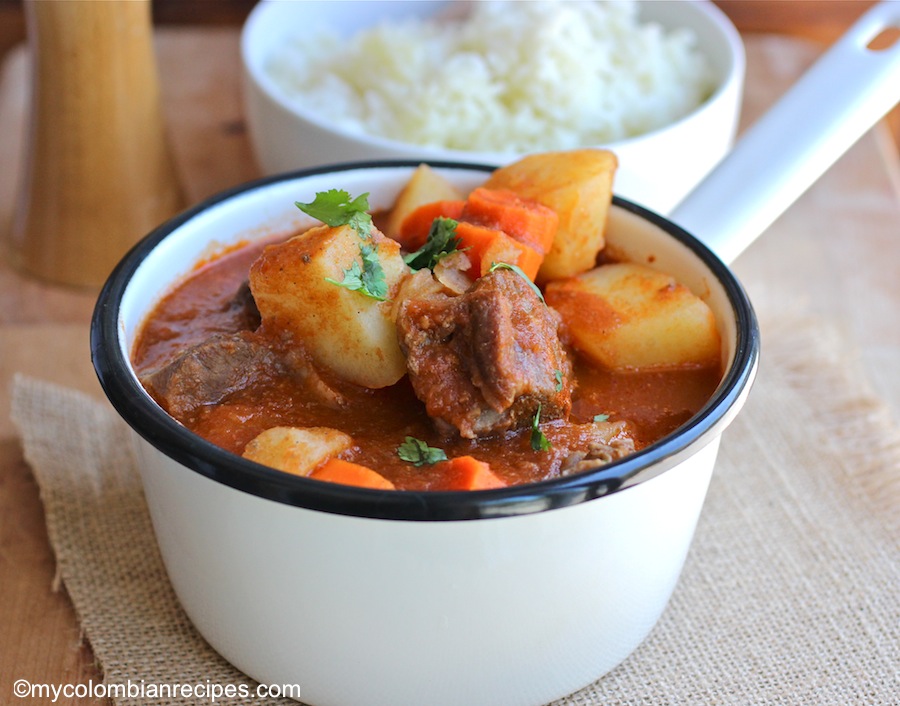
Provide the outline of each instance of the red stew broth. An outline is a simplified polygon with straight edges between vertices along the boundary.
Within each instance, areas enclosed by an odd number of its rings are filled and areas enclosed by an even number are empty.
[[[203,407],[188,418],[178,420],[196,434],[238,455],[255,435],[274,426],[325,426],[339,429],[353,437],[356,447],[343,457],[375,469],[399,489],[426,490],[436,483],[425,467],[418,468],[398,457],[397,448],[408,435],[445,450],[449,458],[468,454],[490,463],[492,470],[509,484],[533,482],[558,475],[564,458],[553,449],[577,446],[578,427],[558,421],[541,425],[553,445],[549,451],[536,452],[530,446],[530,430],[511,432],[474,440],[444,438],[437,433],[406,378],[388,389],[340,388],[351,401],[349,407],[336,410],[310,399],[302,387],[287,376],[234,394],[220,404]],[[610,421],[628,420],[637,448],[641,448],[667,435],[689,419],[710,398],[722,375],[718,367],[642,372],[613,372],[593,367],[574,354],[575,386],[570,422],[589,422],[598,414],[608,414]],[[215,333],[236,331],[239,322],[228,304],[248,275],[249,268],[266,243],[255,243],[229,252],[198,268],[159,303],[141,328],[133,350],[133,363],[140,376],[171,361],[178,353]]]

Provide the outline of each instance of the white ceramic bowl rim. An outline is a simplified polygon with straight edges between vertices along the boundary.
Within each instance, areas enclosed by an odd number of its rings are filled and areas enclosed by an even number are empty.
[[[258,16],[267,10],[265,2],[261,2],[252,11],[242,30],[241,45],[244,66],[254,82],[269,98],[283,109],[320,128],[355,142],[367,143],[390,150],[414,150],[425,159],[463,160],[480,159],[491,161],[505,162],[518,155],[517,151],[462,150],[429,144],[410,143],[366,131],[347,128],[330,122],[319,113],[305,109],[296,101],[292,101],[270,76],[261,68],[260,62],[251,60],[251,43],[256,34],[254,25]],[[729,62],[712,93],[699,105],[683,116],[662,126],[634,135],[603,143],[602,147],[615,151],[627,145],[652,141],[662,134],[674,132],[682,124],[694,118],[697,114],[708,110],[725,92],[729,85],[743,77],[745,61],[742,43],[736,29],[722,10],[711,2],[693,2],[694,8],[704,14],[720,33],[729,50]],[[436,0],[432,0],[432,4],[444,4]],[[598,146],[592,143],[582,146]]]
[[[724,288],[737,325],[734,358],[713,396],[703,408],[674,433],[623,459],[580,473],[539,482],[483,491],[405,491],[368,489],[330,483],[284,473],[237,456],[193,434],[162,410],[142,388],[120,343],[120,303],[134,274],[154,248],[172,233],[211,207],[232,197],[277,183],[324,173],[387,167],[414,169],[423,160],[386,160],[323,166],[259,179],[216,194],[154,229],[125,255],[104,285],[94,311],[91,332],[92,361],[101,384],[112,405],[137,434],[165,454],[192,471],[239,490],[289,505],[352,516],[400,520],[433,521],[485,519],[546,511],[592,500],[649,480],[679,463],[719,435],[734,414],[736,406],[755,376],[759,353],[759,332],[756,317],[745,291],[728,267],[700,241],[660,215],[619,197],[614,197],[615,205],[652,223],[692,250]],[[495,166],[449,162],[429,162],[434,168],[493,171]]]

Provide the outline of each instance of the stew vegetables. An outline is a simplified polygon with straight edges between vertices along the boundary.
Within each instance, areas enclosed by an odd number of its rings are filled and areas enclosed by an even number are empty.
[[[536,154],[495,171],[482,186],[465,195],[424,164],[418,168],[389,212],[370,214],[366,194],[352,195],[335,188],[297,206],[322,223],[289,238],[240,245],[202,265],[163,299],[142,326],[132,356],[143,386],[171,416],[208,441],[266,466],[328,482],[396,490],[478,490],[532,482],[590,469],[625,456],[675,430],[706,402],[721,378],[720,339],[709,306],[670,276],[639,264],[610,261],[604,251],[604,233],[617,159],[603,149]]]

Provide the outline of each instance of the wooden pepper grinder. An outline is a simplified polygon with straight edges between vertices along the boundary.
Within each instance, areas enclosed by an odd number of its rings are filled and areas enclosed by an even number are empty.
[[[17,203],[12,235],[12,261],[20,268],[45,280],[72,285],[95,286],[102,284],[122,255],[142,236],[181,209],[184,205],[163,123],[152,38],[151,6],[149,0],[24,0],[32,72],[31,117],[21,192]]]

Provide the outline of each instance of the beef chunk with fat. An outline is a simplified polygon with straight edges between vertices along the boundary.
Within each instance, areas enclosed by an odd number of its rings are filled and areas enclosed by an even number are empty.
[[[564,454],[560,468],[560,475],[567,475],[593,469],[632,454],[636,449],[633,434],[629,424],[625,422],[595,422],[582,424],[571,424],[559,432],[559,439],[550,432],[554,448]]]
[[[546,306],[523,278],[511,270],[499,269],[482,277],[464,294],[451,296],[434,288],[428,271],[418,272],[400,294],[402,299],[396,309],[398,332],[401,348],[406,356],[410,379],[417,396],[425,403],[428,414],[445,433],[455,430],[466,439],[529,426],[540,405],[542,420],[566,418],[571,407],[571,366],[559,337],[559,319],[557,314]]]
[[[250,332],[244,331],[233,334],[217,334],[198,344],[189,348],[168,364],[142,377],[141,382],[151,395],[175,418],[183,419],[199,407],[221,402],[229,395],[265,378],[283,371],[284,365],[280,358]]]

